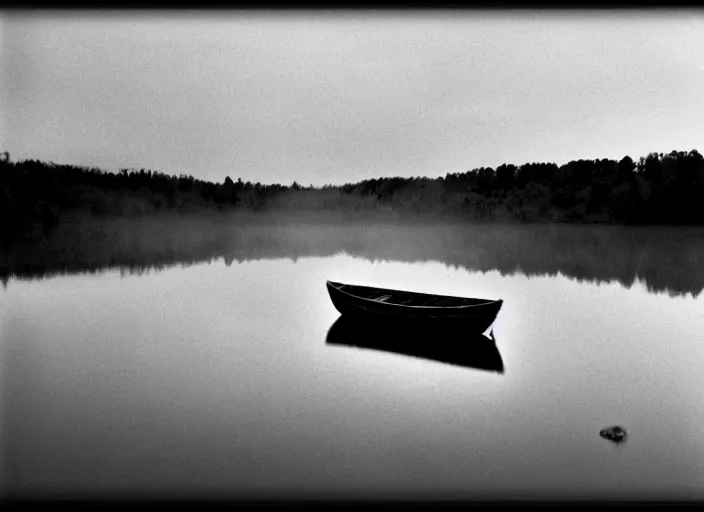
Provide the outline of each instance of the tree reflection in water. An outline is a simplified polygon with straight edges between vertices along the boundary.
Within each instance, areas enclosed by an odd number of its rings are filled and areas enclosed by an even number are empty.
[[[499,271],[502,275],[553,276],[560,274],[579,281],[602,283],[615,281],[628,288],[638,281],[642,281],[649,292],[698,296],[704,286],[704,271],[698,255],[704,254],[704,227],[641,227],[581,225],[514,225],[455,223],[366,223],[362,222],[338,223],[314,221],[303,224],[287,223],[279,219],[242,223],[230,218],[216,220],[194,216],[174,217],[158,217],[98,219],[62,224],[48,237],[18,243],[0,251],[0,277],[5,285],[11,279],[35,279],[74,273],[92,273],[118,269],[131,274],[222,259],[229,264],[248,260],[332,256],[341,252],[371,261],[436,262],[473,271]]]

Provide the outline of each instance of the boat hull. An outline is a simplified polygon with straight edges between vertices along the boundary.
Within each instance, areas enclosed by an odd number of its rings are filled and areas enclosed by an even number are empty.
[[[341,315],[361,321],[369,321],[387,323],[395,323],[406,326],[428,327],[432,329],[434,325],[445,327],[456,326],[470,332],[483,333],[493,324],[503,304],[503,300],[487,301],[476,300],[477,304],[455,307],[432,307],[412,306],[382,302],[355,295],[356,287],[328,281],[327,287],[332,303]],[[407,293],[414,297],[436,297],[442,300],[451,301],[474,300],[443,296],[436,296],[376,288],[379,294]],[[348,293],[340,287],[348,287]],[[368,290],[373,290],[369,288],[359,287]]]

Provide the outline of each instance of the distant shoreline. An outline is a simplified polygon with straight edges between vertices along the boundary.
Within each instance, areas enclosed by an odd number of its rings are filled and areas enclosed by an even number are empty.
[[[578,160],[559,166],[549,163],[530,163],[518,166],[504,164],[496,168],[482,168],[438,178],[393,178],[373,179],[340,186],[302,187],[295,182],[290,186],[234,181],[228,177],[221,183],[212,183],[186,175],[174,176],[143,169],[111,173],[99,169],[49,163],[33,160],[12,162],[6,152],[0,163],[0,237],[4,243],[34,235],[48,236],[61,223],[77,218],[127,217],[172,214],[194,214],[220,216],[224,213],[247,214],[254,221],[269,217],[283,219],[347,221],[383,220],[409,222],[423,221],[527,224],[538,223],[641,225],[704,225],[704,158],[696,149],[688,152],[652,153],[635,161],[628,157],[619,160]]]

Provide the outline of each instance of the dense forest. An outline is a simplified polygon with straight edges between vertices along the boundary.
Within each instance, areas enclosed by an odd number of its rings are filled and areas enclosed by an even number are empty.
[[[126,169],[114,174],[98,169],[28,160],[13,162],[5,152],[0,160],[0,231],[5,241],[31,233],[50,231],[68,215],[111,216],[139,216],[159,212],[247,211],[260,212],[392,212],[396,215],[418,215],[477,221],[595,223],[626,224],[704,224],[704,158],[697,150],[650,154],[635,161],[627,156],[620,160],[576,160],[560,166],[552,163],[503,164],[496,168],[481,168],[437,178],[380,178],[339,186],[303,187],[294,182],[291,186],[234,181],[229,176],[221,183],[204,182],[189,175],[173,176],[149,170]]]

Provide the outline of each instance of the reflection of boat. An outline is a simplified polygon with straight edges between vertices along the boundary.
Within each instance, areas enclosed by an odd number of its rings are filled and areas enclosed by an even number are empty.
[[[494,321],[503,303],[502,299],[494,300],[438,295],[345,284],[327,281],[327,288],[333,304],[342,315],[381,318],[385,320],[399,320],[405,323],[409,321],[417,321],[439,323],[440,321],[460,324],[465,331],[483,333]]]
[[[504,371],[503,361],[494,340],[482,334],[463,334],[454,329],[445,329],[430,325],[401,326],[383,322],[358,322],[355,318],[341,315],[328,331],[326,344],[378,350],[450,364],[501,373]]]

